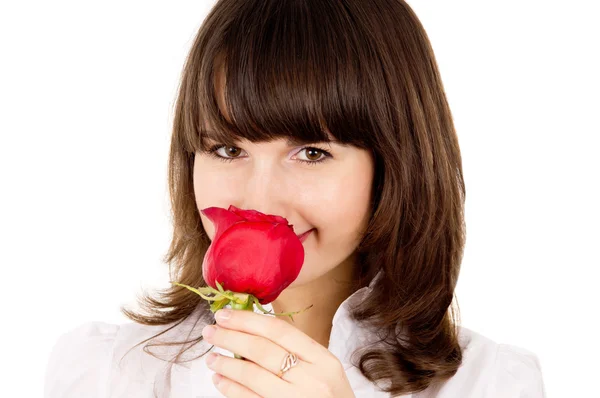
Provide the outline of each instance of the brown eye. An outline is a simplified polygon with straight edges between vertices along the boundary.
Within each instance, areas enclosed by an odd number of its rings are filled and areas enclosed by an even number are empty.
[[[304,156],[299,156],[306,159],[297,159],[298,162],[305,164],[312,165],[316,165],[321,163],[327,160],[332,157],[331,153],[323,149],[316,147],[305,147],[297,154],[304,154]]]
[[[228,157],[235,157],[239,156],[240,152],[239,148],[232,146],[223,147],[225,148],[225,151]]]
[[[315,148],[307,148],[306,151],[306,156],[308,160],[314,161],[319,160],[320,157],[322,153],[321,152],[321,151]]]
[[[211,156],[225,162],[231,162],[237,159],[242,151],[240,148],[230,145],[218,144],[209,148],[206,152]],[[223,152],[220,151],[223,150]]]

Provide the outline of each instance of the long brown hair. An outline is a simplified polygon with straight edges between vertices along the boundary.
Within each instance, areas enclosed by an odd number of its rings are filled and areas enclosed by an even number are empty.
[[[201,265],[210,241],[203,229],[194,197],[192,173],[195,153],[202,148],[205,120],[226,143],[239,136],[256,143],[291,135],[306,142],[327,141],[326,129],[339,141],[372,151],[375,156],[375,175],[372,190],[372,215],[357,252],[355,288],[367,285],[380,270],[384,276],[375,282],[370,297],[351,310],[352,319],[379,330],[382,346],[364,347],[357,367],[372,382],[387,380],[386,392],[397,395],[421,391],[434,384],[441,384],[455,374],[463,359],[458,340],[459,308],[452,305],[465,241],[464,211],[465,191],[459,145],[438,68],[427,34],[413,10],[402,0],[312,0],[294,1],[267,0],[218,0],[200,27],[185,64],[176,102],[168,170],[174,236],[164,260],[168,264],[171,280],[193,286],[205,286]],[[216,323],[206,301],[185,288],[174,286],[139,299],[144,315],[122,308],[122,312],[132,321],[146,325],[178,325],[199,308],[204,323]],[[217,70],[224,70],[227,119],[218,105],[216,84]],[[201,337],[184,343],[199,343]]]

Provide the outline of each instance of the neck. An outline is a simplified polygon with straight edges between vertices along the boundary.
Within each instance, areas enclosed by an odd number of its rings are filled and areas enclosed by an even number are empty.
[[[289,323],[328,349],[333,317],[341,304],[352,294],[350,285],[353,277],[352,257],[343,263],[317,279],[306,284],[284,290],[272,304],[273,312],[278,313],[299,311],[313,304],[313,307],[299,314],[293,315],[294,321],[286,316],[278,317]]]

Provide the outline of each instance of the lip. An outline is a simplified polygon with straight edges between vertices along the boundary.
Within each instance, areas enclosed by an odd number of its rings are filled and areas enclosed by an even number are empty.
[[[314,229],[314,228],[310,230],[309,230],[302,234],[298,235],[297,235],[301,242],[304,242],[306,239]]]

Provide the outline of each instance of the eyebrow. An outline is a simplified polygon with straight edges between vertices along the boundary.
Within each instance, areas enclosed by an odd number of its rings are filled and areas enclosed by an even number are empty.
[[[322,140],[314,141],[308,141],[300,139],[296,137],[286,137],[286,145],[289,147],[303,145],[312,143],[319,144],[321,143],[326,144],[336,144],[342,146],[348,146],[346,144],[334,138],[333,138],[328,141],[320,141]],[[213,130],[203,130],[204,137],[210,139],[214,141],[220,141],[216,138],[215,138]]]

